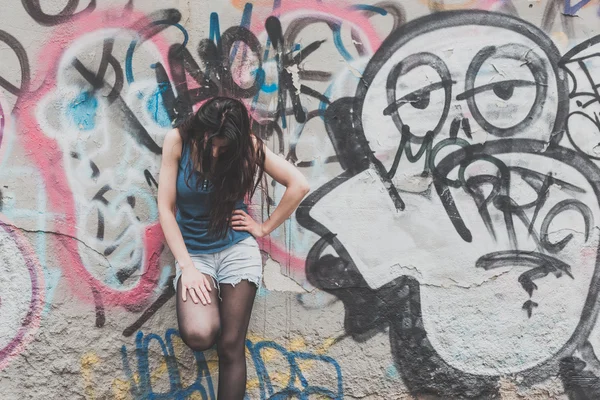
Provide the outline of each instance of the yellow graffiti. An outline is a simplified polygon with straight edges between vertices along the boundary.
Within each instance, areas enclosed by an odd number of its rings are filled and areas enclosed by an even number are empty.
[[[81,372],[84,384],[84,392],[86,400],[95,400],[96,396],[94,390],[92,369],[101,361],[97,354],[90,352],[81,357]],[[131,381],[120,378],[114,378],[111,384],[112,398],[116,400],[133,400],[131,393]],[[206,361],[211,377],[218,377],[218,360],[216,352],[205,352]],[[164,357],[158,366],[150,375],[150,380],[153,385],[169,371]],[[270,373],[270,380],[276,385],[286,386],[290,378],[289,371]],[[287,348],[291,351],[299,351],[308,350],[304,338],[299,337],[291,340]],[[281,354],[276,350],[268,348],[261,351],[261,357],[265,363],[273,362]],[[315,349],[315,353],[321,355],[325,354],[335,342],[337,338],[328,338]],[[310,360],[303,360],[298,362],[298,366],[304,371],[308,371],[315,366],[316,361]],[[179,354],[186,348],[182,340],[173,340],[174,353]],[[260,384],[258,378],[248,379],[247,386],[248,390],[258,389]],[[262,341],[267,339],[254,335],[249,335],[248,338],[255,343]],[[136,371],[133,375],[133,384],[137,385],[140,381],[140,376]],[[194,393],[188,398],[192,400],[201,400],[200,393]],[[247,359],[251,362],[249,353],[246,348]]]
[[[93,353],[86,353],[81,359],[80,363],[81,365],[81,372],[84,382],[84,393],[86,400],[95,400],[95,396],[93,384],[92,373],[92,367],[100,361],[99,357]]]
[[[116,378],[118,379],[114,379],[111,386],[113,394],[113,398],[116,400],[128,400],[131,398],[130,393],[130,382],[125,380],[120,379]]]
[[[276,372],[269,375],[272,382],[285,386],[289,383],[290,375],[287,371],[284,373]],[[302,351],[307,349],[306,343],[303,337],[299,337],[291,340],[288,349],[291,351]],[[315,354],[322,355],[326,354],[331,347],[336,342],[336,338],[328,338],[319,346],[315,350]],[[265,363],[272,361],[280,354],[277,350],[268,348],[261,351],[261,356]],[[303,360],[298,362],[298,365],[302,371],[308,371],[314,367],[317,361],[312,360]],[[247,383],[247,389],[250,390],[259,388],[260,383],[258,378],[249,379]],[[250,340],[255,343],[267,339],[249,335]]]

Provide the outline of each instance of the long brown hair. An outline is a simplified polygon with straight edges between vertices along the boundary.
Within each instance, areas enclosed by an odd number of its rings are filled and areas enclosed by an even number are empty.
[[[183,141],[183,149],[189,149],[194,171],[199,171],[202,179],[210,179],[215,188],[210,196],[210,212],[209,233],[217,237],[224,237],[228,231],[230,219],[234,210],[236,202],[247,196],[252,197],[263,175],[265,156],[262,140],[256,136],[253,142],[250,127],[250,117],[244,104],[236,99],[224,97],[215,97],[205,102],[195,114],[181,124],[178,128]],[[213,138],[224,138],[229,142],[225,152],[213,160],[212,149]],[[201,184],[199,178],[196,185]]]

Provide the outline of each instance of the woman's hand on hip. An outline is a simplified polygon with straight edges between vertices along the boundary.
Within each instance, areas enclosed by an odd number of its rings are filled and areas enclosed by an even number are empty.
[[[253,235],[256,238],[260,238],[266,236],[266,233],[262,224],[257,223],[249,214],[242,210],[235,210],[232,215],[231,222],[232,229],[239,231],[246,231]]]
[[[192,301],[197,305],[199,301],[204,305],[211,304],[210,292],[212,291],[210,279],[191,265],[183,269],[180,277],[182,285],[182,293],[181,293],[183,301],[187,301],[187,296],[188,290]]]

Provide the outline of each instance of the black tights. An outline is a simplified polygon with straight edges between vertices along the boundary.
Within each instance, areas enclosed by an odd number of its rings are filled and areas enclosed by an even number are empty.
[[[234,286],[227,284],[220,285],[221,299],[219,300],[217,291],[214,287],[210,294],[212,303],[208,305],[194,304],[188,293],[185,303],[181,297],[181,278],[178,283],[176,306],[179,330],[182,339],[192,350],[201,351],[209,349],[216,341],[219,360],[219,375],[218,396],[219,400],[243,400],[245,392],[246,378],[245,341],[256,291],[256,285],[250,281],[244,280]],[[208,276],[209,282],[213,282],[212,277]]]

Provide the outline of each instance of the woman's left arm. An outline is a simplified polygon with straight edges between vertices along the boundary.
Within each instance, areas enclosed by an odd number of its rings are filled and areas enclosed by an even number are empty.
[[[261,224],[256,222],[246,213],[242,210],[236,210],[233,215],[231,222],[233,230],[247,231],[256,237],[262,237],[268,235],[286,220],[296,209],[310,189],[307,179],[303,176],[301,172],[289,162],[273,153],[266,145],[263,145],[265,155],[264,172],[273,178],[278,183],[286,187],[286,189],[279,203],[268,219]]]

